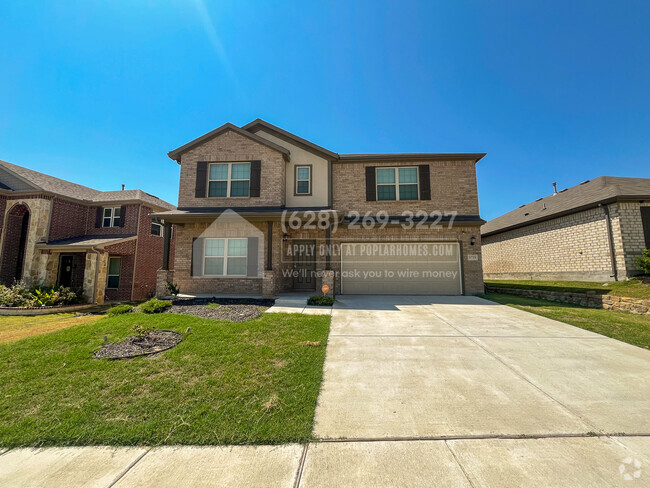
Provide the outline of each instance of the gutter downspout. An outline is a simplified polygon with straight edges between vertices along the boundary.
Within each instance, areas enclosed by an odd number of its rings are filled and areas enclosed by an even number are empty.
[[[618,281],[618,273],[615,254],[613,235],[612,231],[611,218],[608,205],[604,203],[603,207],[606,219],[607,233],[611,263],[611,267],[612,275],[615,281]]]

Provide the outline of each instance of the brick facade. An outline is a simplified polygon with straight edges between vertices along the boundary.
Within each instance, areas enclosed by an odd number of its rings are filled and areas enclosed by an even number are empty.
[[[579,212],[489,236],[483,237],[483,258],[485,279],[495,279],[609,281],[614,280],[605,212],[602,206]],[[624,279],[639,273],[635,261],[645,246],[640,207],[650,204],[628,201],[620,201],[608,205],[610,213],[615,260],[619,279]]]
[[[461,249],[464,294],[475,294],[483,291],[479,211],[476,179],[475,160],[441,160],[423,158],[417,161],[370,161],[334,160],[332,164],[332,209],[345,214],[355,210],[361,214],[385,212],[392,217],[424,211],[429,215],[433,212],[453,212],[465,216],[471,216],[476,220],[475,224],[458,222],[448,229],[446,221],[440,229],[422,228],[405,229],[399,226],[353,230],[343,222],[331,236],[331,244],[354,241],[379,242],[458,242]],[[286,205],[286,188],[292,188],[294,175],[286,172],[288,164],[283,154],[229,129],[188,149],[180,155],[181,173],[179,185],[179,207],[185,211],[195,208],[240,207],[280,207]],[[282,226],[277,214],[265,221],[263,217],[249,218],[250,224],[263,235],[259,253],[264,251],[264,272],[257,277],[238,278],[193,276],[192,271],[193,242],[209,228],[211,220],[198,221],[194,218],[176,220],[176,256],[170,260],[170,270],[159,272],[158,294],[167,294],[162,280],[172,279],[179,285],[181,293],[196,294],[253,294],[266,296],[294,290],[293,261],[288,257],[287,249],[295,240],[314,240],[316,245],[314,290],[320,290],[322,284],[327,283],[334,293],[340,290],[340,255],[333,255],[328,262],[326,255],[326,231],[320,228],[310,229],[291,229]],[[246,161],[261,160],[261,189],[259,198],[195,198],[198,161]],[[408,167],[429,165],[431,199],[411,201],[367,201],[365,187],[365,167]],[[269,270],[267,253],[269,225],[271,225],[271,265]],[[311,184],[327,188],[331,182],[318,180]]]
[[[232,131],[227,131],[211,139],[182,155],[179,189],[179,207],[242,207],[265,206],[282,206],[285,201],[285,160],[281,153],[262,144]],[[252,161],[261,160],[261,182],[260,197],[230,198],[196,198],[195,193],[197,161],[223,162]]]
[[[460,215],[479,215],[475,165],[475,161],[411,161],[405,162],[365,161],[363,162],[338,162],[333,164],[332,173],[333,197],[333,208],[342,212],[357,211],[363,214],[369,211],[373,214],[383,210],[390,215],[400,215],[405,211],[415,212],[422,210],[428,213],[435,211],[443,212],[455,211]],[[418,166],[428,164],[430,169],[431,200],[403,201],[366,201],[365,188],[365,168],[369,166],[380,167],[397,167]]]

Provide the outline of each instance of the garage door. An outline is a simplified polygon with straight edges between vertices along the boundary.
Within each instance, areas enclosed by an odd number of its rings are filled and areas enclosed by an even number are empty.
[[[459,244],[446,242],[402,242],[380,243],[344,243],[341,247],[341,286],[343,294],[399,294],[440,295],[462,295],[462,281]]]

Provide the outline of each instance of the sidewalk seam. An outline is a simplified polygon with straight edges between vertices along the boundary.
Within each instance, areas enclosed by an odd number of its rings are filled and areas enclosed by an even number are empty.
[[[306,459],[307,454],[310,443],[308,442],[304,447],[300,458],[295,480],[292,488],[299,488],[302,480],[302,476]]]
[[[154,447],[149,447],[146,451],[139,456],[111,483],[107,486],[107,488],[111,488],[117,484],[136,464],[140,462],[142,458],[150,452],[153,448]]]
[[[493,435],[487,434],[448,436],[417,436],[411,437],[407,436],[401,437],[353,438],[331,439],[319,439],[318,443],[362,443],[385,442],[408,442],[431,441],[457,441],[462,440],[466,441],[477,440],[523,440],[577,438],[603,438],[650,437],[650,433],[547,433],[543,434],[497,434]]]
[[[13,448],[8,448],[7,450],[0,453],[0,457],[4,455],[13,450]]]
[[[447,441],[444,441],[445,445],[449,451],[462,472],[468,482],[472,488],[476,488],[474,484],[470,478],[468,472],[467,472],[454,451]]]

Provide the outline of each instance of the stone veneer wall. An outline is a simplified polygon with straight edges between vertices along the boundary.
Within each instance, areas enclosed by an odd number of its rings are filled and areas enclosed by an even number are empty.
[[[650,314],[650,300],[646,300],[612,295],[598,295],[593,292],[582,293],[566,292],[560,292],[544,290],[523,289],[506,287],[500,287],[492,285],[485,285],[488,292],[507,294],[547,300],[565,303],[570,303],[592,308],[599,308],[615,310],[621,310],[641,314]]]

